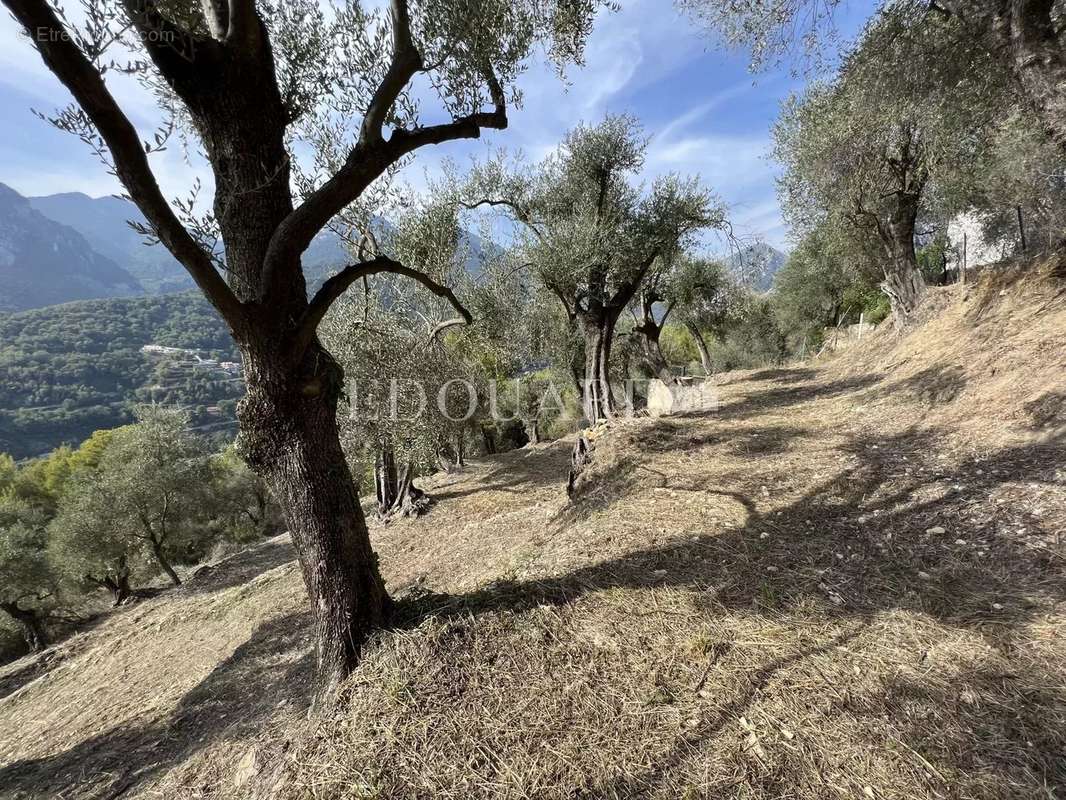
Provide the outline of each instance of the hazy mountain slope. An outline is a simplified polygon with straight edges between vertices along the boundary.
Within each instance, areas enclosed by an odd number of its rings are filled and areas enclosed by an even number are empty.
[[[146,246],[144,237],[129,225],[128,220],[144,224],[144,218],[132,203],[117,197],[108,196],[93,198],[81,193],[64,193],[30,198],[31,205],[46,216],[80,232],[95,249],[126,268],[151,293],[185,290],[194,286],[187,273],[161,244]]]
[[[0,184],[0,311],[20,310],[84,299],[140,294],[144,291],[135,278],[114,261],[96,252],[85,238],[74,229],[58,223],[35,210],[27,200],[6,185]]]
[[[717,376],[721,404],[715,413],[617,423],[595,437],[594,461],[571,505],[565,491],[569,441],[506,453],[425,482],[438,501],[427,516],[371,529],[386,580],[399,600],[395,625],[372,639],[339,709],[319,720],[305,720],[313,659],[298,567],[284,541],[267,542],[149,601],[125,607],[47,654],[0,668],[0,784],[6,797],[287,798],[634,798],[974,798],[1057,798],[1066,787],[1066,638],[1066,581],[1062,569],[1066,500],[1063,388],[1046,382],[1062,366],[1066,316],[1059,283],[932,289],[927,320],[904,337],[872,337],[864,369],[857,347],[833,362]],[[1002,379],[1018,388],[988,404]],[[935,337],[939,346],[924,353],[915,343]]]
[[[31,205],[47,217],[80,232],[97,251],[123,266],[151,293],[163,293],[189,289],[195,286],[183,267],[159,244],[147,246],[143,237],[127,224],[131,220],[143,223],[144,218],[133,204],[123,199],[109,196],[95,198],[79,193],[62,193],[29,198]],[[350,262],[351,256],[337,235],[328,229],[318,233],[302,257],[309,287],[312,291],[328,276]],[[476,273],[481,258],[486,252],[485,246],[475,234],[466,231],[471,250],[470,270]],[[380,219],[379,224],[387,229],[390,223]]]
[[[738,253],[733,253],[729,259],[730,266],[742,275],[751,276],[754,280],[754,289],[763,292],[768,291],[772,286],[774,276],[785,264],[788,256],[765,242],[757,242],[744,248]]]

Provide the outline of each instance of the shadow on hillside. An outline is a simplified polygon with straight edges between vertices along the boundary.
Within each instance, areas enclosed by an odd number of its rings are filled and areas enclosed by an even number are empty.
[[[297,560],[296,552],[288,534],[284,533],[241,550],[215,564],[199,567],[179,590],[185,594],[200,594],[216,592],[244,584],[263,573],[282,565]]]
[[[772,413],[795,405],[814,400],[834,397],[870,387],[881,381],[881,376],[874,374],[867,374],[848,378],[844,378],[824,383],[814,382],[782,386],[750,393],[711,410],[678,414],[675,419],[724,419],[731,420],[740,419],[757,414]]]
[[[151,725],[109,728],[65,751],[43,758],[17,761],[0,768],[0,786],[4,787],[4,796],[18,798],[67,796],[113,798],[131,793],[200,750],[219,741],[240,739],[256,732],[258,726],[279,708],[305,709],[309,704],[312,658],[307,637],[309,614],[293,614],[261,625],[250,638],[183,697],[167,719]],[[100,709],[102,727],[106,725],[106,709]]]
[[[1029,618],[1033,605],[1024,598],[1066,599],[1066,578],[1046,544],[1055,534],[1047,520],[1010,504],[992,507],[987,494],[1006,483],[1057,485],[1056,472],[1066,457],[1066,436],[1040,446],[1017,446],[986,457],[971,457],[945,475],[943,465],[928,458],[932,433],[911,431],[897,435],[864,438],[843,448],[858,462],[812,488],[797,501],[768,517],[759,513],[753,499],[743,491],[722,491],[684,475],[658,476],[656,482],[677,492],[692,492],[714,503],[723,497],[744,507],[747,520],[742,529],[708,534],[595,564],[554,579],[498,583],[467,595],[423,597],[403,612],[408,623],[424,615],[528,608],[547,603],[566,603],[587,592],[616,587],[713,586],[713,601],[734,608],[754,608],[772,595],[779,610],[815,597],[836,615],[864,617],[888,609],[906,609],[929,614],[946,623],[978,628],[994,642],[1008,636],[1012,626]],[[587,500],[602,509],[633,489],[639,465],[627,476],[613,475],[605,487],[611,495]],[[1024,527],[1029,533],[1021,540],[1011,527]],[[568,513],[581,518],[582,500]]]
[[[784,367],[782,368],[770,368],[761,370],[721,384],[723,386],[760,381],[770,381],[784,383],[788,383],[812,380],[818,376],[818,369],[803,367]]]
[[[1061,485],[1055,474],[1066,458],[1064,436],[1041,446],[1020,446],[982,457],[971,457],[949,469],[936,459],[935,434],[914,431],[854,440],[844,448],[852,465],[818,484],[777,514],[763,515],[749,493],[719,490],[685,474],[664,478],[668,488],[705,497],[708,503],[735,502],[746,511],[744,526],[625,554],[554,578],[500,582],[464,595],[414,595],[400,604],[399,627],[414,627],[427,617],[468,617],[498,611],[519,611],[571,603],[586,594],[620,588],[682,587],[698,593],[697,606],[712,617],[727,609],[779,618],[793,609],[815,609],[849,630],[863,629],[883,611],[908,610],[978,634],[992,648],[1010,658],[1022,625],[1047,613],[1048,606],[1066,599],[1066,579],[1053,547],[1056,522],[1034,513],[1028,503],[996,503],[988,498],[992,491],[1014,492],[1021,485]],[[837,713],[869,718],[872,725],[898,720],[910,743],[962,774],[987,772],[991,797],[1020,785],[1066,786],[1066,764],[1060,757],[1066,742],[1066,697],[1055,676],[982,674],[980,663],[961,662],[954,685],[908,682],[903,677],[888,678],[884,688],[854,695]],[[704,719],[657,763],[597,792],[597,796],[654,795],[680,761],[695,764],[725,724],[734,722],[775,673],[818,650],[770,662],[751,674],[749,688]],[[984,692],[980,701],[959,701],[960,685],[976,686]],[[625,480],[608,486],[621,496],[635,487]]]
[[[495,491],[520,494],[528,490],[552,486],[561,486],[565,481],[570,452],[570,443],[562,440],[538,449],[519,449],[500,454],[485,462],[487,469],[476,473],[477,481],[468,487],[430,491],[432,497],[437,501],[460,498],[484,492]]]
[[[932,406],[952,402],[967,386],[966,371],[959,365],[936,364],[908,377],[890,383],[880,387],[870,393],[874,397],[884,397],[905,398],[927,406]]]

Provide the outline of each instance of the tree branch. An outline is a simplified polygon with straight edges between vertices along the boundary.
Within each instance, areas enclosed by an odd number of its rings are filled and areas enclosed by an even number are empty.
[[[50,71],[62,82],[91,120],[106,144],[114,161],[115,173],[160,240],[187,270],[208,299],[230,325],[235,327],[243,322],[244,308],[214,266],[209,255],[196,242],[176,217],[160,190],[137,132],[109,92],[101,75],[80,49],[44,0],[3,0],[4,4],[22,25]]]
[[[356,199],[391,166],[419,148],[461,139],[479,138],[482,128],[502,130],[508,126],[505,97],[490,67],[485,67],[485,77],[495,108],[490,112],[476,112],[456,118],[449,123],[394,130],[388,140],[376,139],[357,143],[336,173],[309,196],[280,223],[271,237],[264,263],[263,283],[271,292],[281,264],[291,263],[303,253],[313,238],[333,217]]]
[[[228,25],[225,40],[227,44],[233,44],[250,49],[257,47],[259,42],[260,24],[255,7],[254,0],[228,0]]]
[[[461,319],[449,320],[436,326],[430,338],[434,338],[444,328],[460,324],[472,324],[473,318],[469,311],[458,300],[451,289],[439,284],[423,272],[406,266],[386,256],[379,255],[371,260],[349,265],[325,281],[312,300],[298,323],[292,355],[295,360],[302,355],[313,339],[319,324],[334,302],[355,282],[380,273],[390,273],[405,276],[421,284],[436,296],[446,299],[459,314]]]
[[[381,140],[384,122],[400,94],[413,77],[423,66],[422,58],[411,37],[407,0],[392,0],[390,6],[393,29],[392,55],[390,64],[384,78],[372,98],[360,129],[359,143],[363,145]]]
[[[202,12],[209,32],[214,40],[224,40],[229,26],[229,8],[226,0],[201,0]]]

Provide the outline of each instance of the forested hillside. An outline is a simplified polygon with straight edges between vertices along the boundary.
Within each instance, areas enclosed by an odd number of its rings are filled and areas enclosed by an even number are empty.
[[[150,401],[191,406],[196,422],[207,424],[232,419],[232,402],[242,394],[242,384],[217,370],[179,367],[173,358],[143,355],[141,347],[153,344],[197,350],[218,361],[239,360],[226,328],[201,295],[189,293],[165,296],[84,301],[0,316],[0,451],[21,458],[38,455],[64,443],[79,443],[97,429],[110,428],[129,422],[131,402]],[[206,412],[209,407],[220,408],[214,415]]]

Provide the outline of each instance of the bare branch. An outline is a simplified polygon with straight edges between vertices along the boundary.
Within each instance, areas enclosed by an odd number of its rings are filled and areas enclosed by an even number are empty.
[[[508,126],[505,98],[498,82],[490,68],[485,68],[485,77],[496,108],[490,112],[477,112],[456,118],[449,123],[394,130],[389,139],[357,143],[337,172],[309,196],[280,223],[271,237],[265,260],[263,283],[270,293],[279,271],[279,264],[292,263],[307,247],[313,238],[333,217],[356,199],[391,166],[419,148],[462,139],[479,138],[482,128],[502,130]]]
[[[224,40],[229,26],[229,8],[226,0],[201,0],[202,12],[208,29],[212,37],[217,40]]]
[[[436,336],[444,328],[459,324],[472,324],[474,318],[456,297],[451,289],[440,284],[423,272],[406,266],[384,255],[379,255],[371,260],[350,265],[325,281],[313,298],[299,322],[293,348],[293,357],[299,358],[313,339],[319,324],[334,302],[354,283],[380,273],[398,274],[416,281],[421,284],[436,296],[446,299],[459,314],[462,322],[449,320],[447,324],[442,323],[435,328],[431,338]]]
[[[390,7],[393,39],[391,62],[384,78],[372,98],[360,130],[359,143],[365,145],[372,141],[380,141],[385,120],[400,94],[414,76],[423,66],[422,57],[412,41],[407,0],[392,0]]]

